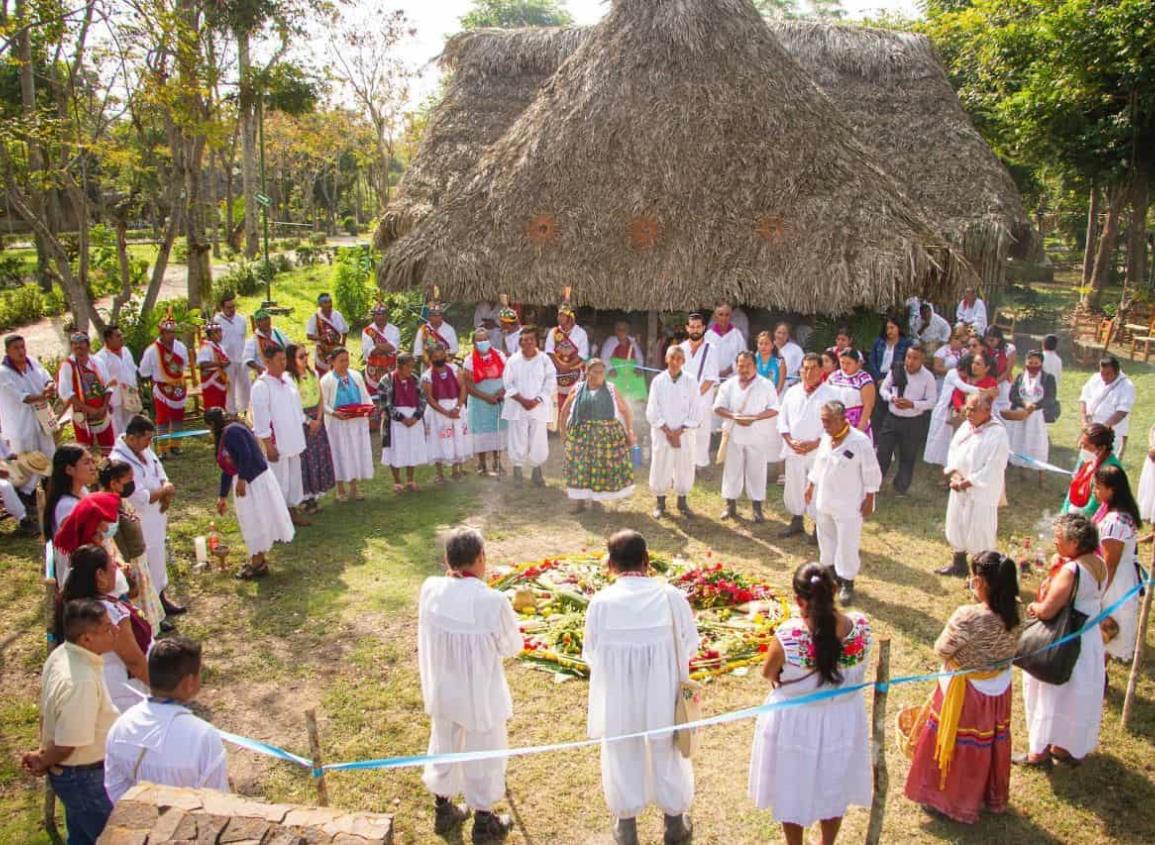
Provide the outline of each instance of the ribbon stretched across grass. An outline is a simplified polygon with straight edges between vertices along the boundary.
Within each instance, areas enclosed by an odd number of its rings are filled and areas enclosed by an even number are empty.
[[[1067,476],[1072,476],[1073,472],[1055,465],[1038,460],[1030,456],[1015,452],[1011,452],[1011,456],[1035,468]]]
[[[677,730],[702,728],[754,718],[765,713],[808,705],[876,687],[881,691],[899,685],[939,680],[976,671],[975,669],[901,676],[885,682],[869,682],[812,692],[795,698],[775,701],[702,719],[689,723],[610,737],[514,748],[443,754],[422,754],[329,764],[314,769],[311,761],[268,743],[220,731],[221,739],[261,754],[288,761],[309,770],[315,778],[332,771],[411,768],[433,764],[448,764],[516,757],[578,749],[601,744],[645,738],[667,737]],[[1063,637],[1035,653],[1042,653],[1071,641],[1098,627],[1099,623],[1137,596],[1144,587],[1155,588],[1155,578],[1137,583],[1124,595],[1085,623],[1082,628]],[[1003,661],[982,668],[989,670],[1009,668],[1013,661]]]

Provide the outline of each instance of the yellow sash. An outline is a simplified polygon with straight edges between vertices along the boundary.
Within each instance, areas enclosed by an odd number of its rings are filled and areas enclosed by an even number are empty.
[[[951,676],[941,705],[934,757],[939,767],[940,773],[939,789],[944,789],[954,752],[957,732],[965,699],[967,680],[991,680],[1002,674],[1006,670],[1001,670],[977,671]]]

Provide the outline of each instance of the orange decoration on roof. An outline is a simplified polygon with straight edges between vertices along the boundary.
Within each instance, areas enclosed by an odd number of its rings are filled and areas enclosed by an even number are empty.
[[[770,243],[777,243],[786,235],[787,227],[785,220],[781,216],[775,215],[768,215],[759,219],[755,232],[759,236]]]
[[[631,247],[636,250],[648,250],[655,247],[661,234],[661,225],[657,219],[652,217],[635,217],[628,223],[628,232]]]
[[[547,245],[557,240],[560,235],[560,230],[556,218],[549,214],[540,214],[533,217],[527,225],[527,235],[529,239],[539,246]]]

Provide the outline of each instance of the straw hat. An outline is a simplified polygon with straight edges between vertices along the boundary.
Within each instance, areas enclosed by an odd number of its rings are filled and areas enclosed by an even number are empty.
[[[16,457],[15,462],[16,466],[28,475],[50,476],[51,472],[51,460],[42,452],[36,450],[21,453]]]

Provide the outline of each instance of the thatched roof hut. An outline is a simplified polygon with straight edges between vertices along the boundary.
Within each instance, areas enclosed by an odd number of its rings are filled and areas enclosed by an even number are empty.
[[[840,313],[859,306],[888,306],[910,295],[939,297],[971,275],[931,222],[855,138],[853,129],[780,44],[748,0],[616,0],[612,11],[584,37],[565,31],[543,34],[517,57],[531,74],[574,39],[581,41],[498,138],[485,145],[470,171],[439,179],[426,177],[433,162],[415,162],[414,184],[429,193],[401,202],[413,227],[388,248],[378,279],[386,289],[438,284],[451,298],[492,299],[501,291],[525,302],[553,302],[564,285],[573,285],[576,302],[605,308],[662,309],[695,306],[704,297],[724,296],[750,305],[810,313]],[[495,127],[500,104],[475,122],[467,111],[443,111],[430,126],[430,134],[451,129],[460,138]],[[463,164],[470,154],[447,137],[438,170],[459,150]],[[504,69],[481,60],[469,66],[469,74]],[[403,231],[402,216],[392,215],[392,233]],[[476,60],[494,53],[475,42]],[[459,76],[453,85],[478,84]]]

